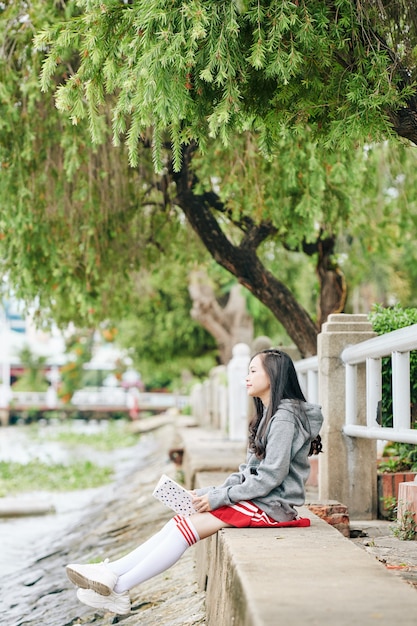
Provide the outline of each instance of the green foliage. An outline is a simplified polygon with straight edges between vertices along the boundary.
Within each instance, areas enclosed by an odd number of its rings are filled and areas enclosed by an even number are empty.
[[[393,521],[396,519],[397,507],[397,502],[396,498],[392,496],[381,498],[382,504],[382,509],[384,512],[384,518],[389,519],[387,520]]]
[[[113,472],[112,468],[98,466],[89,461],[79,461],[71,465],[56,464],[50,465],[37,460],[32,460],[25,464],[13,462],[0,461],[0,497],[20,492],[26,492],[41,489],[47,491],[62,491],[97,487],[108,483],[111,479]]]
[[[24,369],[22,376],[14,383],[13,388],[14,391],[29,391],[42,392],[47,390],[48,386],[48,382],[45,377],[44,372],[46,357],[37,357],[33,355],[28,347],[21,349],[19,356]]]
[[[383,473],[404,472],[417,472],[417,446],[410,444],[395,442],[388,442],[390,443],[384,448],[383,457],[389,457],[378,465],[378,471]]]
[[[52,95],[42,95],[39,86],[39,76],[45,48],[33,46],[33,35],[39,27],[73,18],[79,11],[76,2],[60,3],[35,1],[29,4],[22,2],[8,3],[0,9],[0,44],[5,53],[0,56],[0,194],[2,210],[0,216],[0,252],[2,273],[11,276],[15,295],[27,302],[36,302],[40,315],[40,321],[53,319],[64,325],[71,321],[78,326],[93,326],[108,315],[120,316],[133,304],[136,294],[131,286],[130,274],[153,262],[161,249],[169,249],[177,239],[177,232],[183,227],[176,219],[175,210],[166,211],[162,200],[163,194],[157,190],[149,150],[142,150],[139,169],[129,168],[126,146],[114,147],[111,138],[110,107],[106,111],[107,125],[102,124],[99,146],[91,137],[88,120],[75,126],[68,118],[58,113]],[[61,56],[55,75],[58,83],[68,76],[77,65],[76,55],[70,52]]]
[[[369,316],[374,331],[379,335],[412,325],[417,323],[417,308],[403,308],[399,305],[389,308],[384,308],[379,305],[375,305],[373,310]],[[417,471],[417,446],[410,444],[391,442],[387,451],[393,457],[380,465],[381,471]],[[392,400],[392,366],[390,357],[382,358],[382,390],[381,413],[382,427],[393,427]],[[415,420],[417,404],[417,351],[413,350],[410,354],[410,411]]]
[[[208,332],[190,318],[190,312],[192,305],[188,290],[188,268],[178,264],[167,264],[155,268],[151,274],[141,273],[137,278],[137,287],[140,294],[135,311],[119,323],[118,343],[128,350],[147,388],[182,387],[184,383],[183,376],[202,377],[216,364],[216,344]]]
[[[70,357],[67,363],[60,368],[60,377],[61,379],[58,394],[60,398],[63,402],[70,402],[72,396],[74,392],[82,387],[82,382],[84,373],[83,366],[91,359],[92,353],[93,331],[84,331],[72,335],[67,341],[67,352]]]
[[[308,128],[296,134],[283,128],[270,159],[265,159],[259,151],[260,140],[257,135],[248,133],[235,137],[231,146],[221,147],[218,142],[209,143],[205,152],[195,155],[193,163],[200,182],[199,188],[206,191],[215,183],[220,197],[228,209],[228,216],[231,224],[245,224],[244,216],[249,216],[257,224],[271,222],[276,230],[271,238],[275,245],[284,243],[287,250],[300,250],[304,242],[315,242],[319,236],[325,237],[343,231],[354,218],[352,208],[360,203],[364,188],[368,160],[366,155],[360,148],[349,152],[329,151],[313,141],[312,134]],[[272,252],[270,244],[264,256]]]
[[[392,529],[394,536],[401,540],[415,540],[417,537],[417,524],[415,518],[415,513],[411,510],[404,507],[401,513],[401,519],[397,523]]]
[[[92,433],[88,432],[77,432],[71,429],[60,429],[55,433],[51,432],[46,434],[46,439],[61,442],[67,446],[73,447],[88,446],[99,451],[106,452],[121,448],[133,446],[137,444],[140,436],[131,431],[129,424],[125,421],[117,420],[119,421],[110,421],[106,424],[106,428],[97,432]],[[41,436],[44,440],[45,434],[43,431],[37,431],[37,436],[35,433],[35,438]]]
[[[413,308],[403,308],[399,305],[389,308],[385,308],[379,305],[375,305],[369,316],[374,331],[380,335],[405,327],[415,324],[417,324],[417,309]],[[392,427],[392,372],[391,359],[387,357],[382,359],[382,404],[381,408],[382,420],[383,427]],[[417,351],[414,350],[410,352],[410,381],[411,407],[417,407]]]
[[[341,263],[351,294],[359,286],[364,284],[373,285],[373,300],[385,303],[391,300],[403,302],[410,306],[417,306],[417,253],[413,234],[417,226],[417,187],[414,181],[417,165],[417,151],[404,146],[396,147],[386,143],[366,146],[365,154],[366,166],[360,198],[355,212],[351,211],[347,229],[339,234],[338,250],[340,254]]]
[[[315,317],[318,285],[312,262],[301,261],[300,249],[318,236],[339,235],[348,248],[348,265],[352,281],[374,266],[376,248],[382,263],[384,251],[404,246],[392,262],[392,276],[401,275],[410,286],[417,267],[412,235],[416,226],[415,163],[409,155],[402,160],[409,200],[387,205],[378,213],[382,182],[396,180],[386,168],[377,172],[381,159],[357,148],[363,141],[389,132],[386,111],[401,101],[388,55],[365,36],[374,14],[362,14],[349,0],[339,0],[336,14],[327,2],[282,3],[213,1],[126,3],[117,0],[52,2],[18,0],[0,6],[0,204],[0,253],[2,273],[8,275],[17,295],[39,307],[39,323],[45,318],[91,328],[104,319],[118,320],[129,317],[125,330],[142,373],[151,386],[164,386],[183,369],[198,375],[214,362],[213,344],[186,315],[185,274],[173,281],[184,280],[179,299],[155,286],[145,295],[140,277],[161,264],[190,267],[193,259],[204,260],[202,249],[177,207],[177,191],[168,170],[171,157],[178,169],[181,147],[196,138],[205,153],[194,165],[203,191],[212,190],[216,179],[225,208],[218,220],[232,242],[245,244],[251,219],[256,225],[272,223],[276,231],[258,248],[265,265],[285,280],[305,308]],[[260,334],[284,335],[274,320],[249,298]],[[376,32],[389,32],[395,21],[391,13]],[[397,48],[399,58],[409,60],[407,42]],[[393,29],[390,41],[397,42],[400,29]],[[411,42],[416,32],[410,19],[409,33]],[[39,77],[41,70],[44,93],[40,94]],[[342,143],[351,150],[340,154]],[[58,112],[52,90],[57,93]],[[333,141],[339,149],[327,148]]]
[[[111,0],[95,3],[87,1],[79,3],[82,15],[43,29],[35,38],[36,48],[49,50],[42,71],[42,88],[48,90],[63,60],[71,54],[78,53],[78,65],[57,91],[57,106],[76,123],[87,120],[94,138],[101,134],[104,94],[116,94],[112,112],[114,141],[125,136],[132,166],[138,164],[137,143],[153,129],[154,163],[157,170],[163,169],[161,146],[165,135],[172,141],[175,168],[180,167],[180,144],[196,138],[203,147],[208,136],[219,137],[226,145],[235,130],[255,129],[260,133],[262,150],[268,152],[282,126],[304,129],[308,124],[318,136],[323,134],[329,144],[351,146],[354,140],[391,134],[386,112],[390,108],[397,108],[411,92],[406,85],[399,86],[393,70],[394,61],[378,37],[400,38],[394,22],[369,7],[363,9],[348,0],[337,0],[337,10],[328,2],[273,3],[250,0],[243,2],[193,0],[185,4],[182,0],[126,3]],[[399,56],[409,52],[408,39],[404,36],[396,49]]]

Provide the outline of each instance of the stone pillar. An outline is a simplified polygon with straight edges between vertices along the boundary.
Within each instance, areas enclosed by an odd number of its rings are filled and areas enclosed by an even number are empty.
[[[348,506],[349,518],[366,520],[375,518],[377,513],[376,444],[375,440],[345,436],[342,431],[345,421],[345,367],[340,357],[344,348],[376,336],[366,315],[331,314],[318,337],[319,377],[319,400],[323,410],[324,422],[321,433],[324,453],[320,455],[319,472],[319,500],[335,500]],[[357,375],[357,391],[358,423],[366,425],[366,389],[365,364],[358,366]]]
[[[210,371],[211,391],[210,403],[211,421],[211,426],[216,429],[221,429],[222,427],[221,421],[222,419],[221,413],[222,389],[226,383],[226,366],[222,365],[215,367]]]
[[[209,427],[211,419],[210,410],[210,406],[211,388],[210,379],[205,379],[202,384],[202,407],[201,420],[200,425],[204,427]]]
[[[248,434],[248,397],[245,383],[245,379],[248,373],[248,368],[250,360],[250,349],[248,345],[243,343],[238,343],[233,347],[232,358],[227,366],[228,392],[229,430],[229,439],[237,441],[246,441]]]
[[[197,421],[200,424],[202,420],[202,383],[197,383],[191,388],[190,399],[191,409],[192,415]]]

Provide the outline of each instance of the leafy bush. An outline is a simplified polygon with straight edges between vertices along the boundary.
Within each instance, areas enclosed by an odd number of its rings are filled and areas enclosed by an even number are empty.
[[[380,305],[375,305],[369,316],[374,331],[379,335],[385,334],[417,323],[417,308],[402,308],[398,305],[391,308],[385,308]],[[382,358],[382,426],[387,427],[392,427],[393,423],[392,406],[392,374],[391,357]],[[410,352],[410,382],[411,404],[412,413],[414,418],[417,406],[417,351],[415,350]]]
[[[417,308],[403,308],[399,305],[389,308],[385,308],[380,305],[375,305],[369,316],[374,331],[379,335],[391,332],[417,323]],[[381,413],[381,426],[386,427],[393,427],[392,394],[392,366],[390,357],[382,358],[382,390]],[[398,471],[410,470],[417,471],[417,446],[408,444],[394,442],[389,444],[389,454],[398,457]],[[416,426],[417,402],[417,350],[410,351],[410,395],[412,422],[412,427]]]

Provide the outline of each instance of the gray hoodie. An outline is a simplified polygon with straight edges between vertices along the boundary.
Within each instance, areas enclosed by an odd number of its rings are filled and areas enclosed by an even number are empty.
[[[197,495],[208,494],[211,510],[245,500],[250,500],[276,521],[287,521],[298,517],[294,507],[303,505],[305,500],[305,484],[310,471],[308,456],[311,442],[319,433],[323,420],[320,406],[298,401],[284,399],[281,403],[276,413],[271,419],[266,435],[266,445],[265,458],[260,460],[252,452],[248,451],[246,462],[239,467],[239,471],[231,474],[221,486],[205,488],[196,490]],[[259,426],[261,428],[264,415]]]

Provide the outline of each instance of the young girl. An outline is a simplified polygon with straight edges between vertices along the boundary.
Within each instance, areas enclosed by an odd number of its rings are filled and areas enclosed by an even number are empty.
[[[118,560],[94,564],[69,564],[66,569],[68,578],[79,587],[77,594],[80,601],[92,607],[105,609],[120,614],[130,613],[129,589],[164,571],[176,563],[188,547],[226,527],[257,527],[310,526],[310,520],[299,518],[294,507],[303,505],[305,498],[305,483],[309,474],[308,454],[321,449],[319,432],[323,419],[320,407],[306,402],[300,387],[293,362],[286,353],[273,348],[257,353],[251,360],[246,381],[248,395],[254,398],[256,413],[249,427],[249,446],[246,462],[220,486],[194,490],[193,504],[198,512],[187,518],[177,514],[155,535],[139,547]]]

